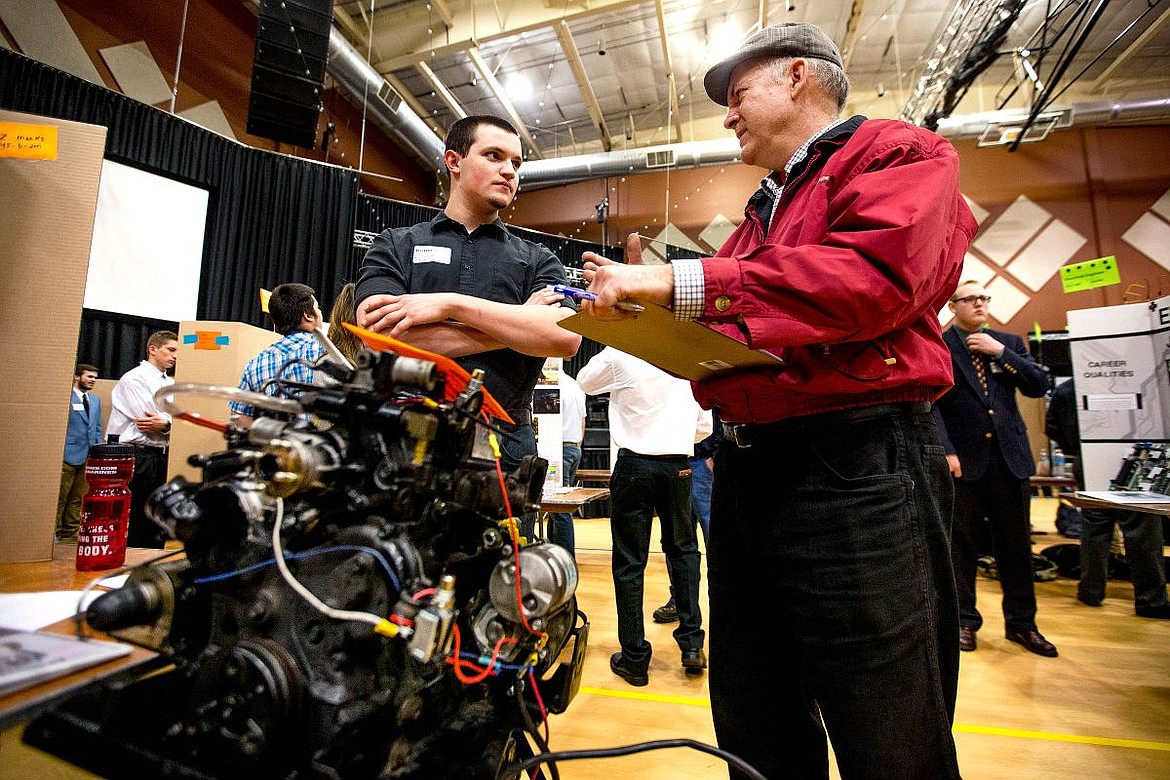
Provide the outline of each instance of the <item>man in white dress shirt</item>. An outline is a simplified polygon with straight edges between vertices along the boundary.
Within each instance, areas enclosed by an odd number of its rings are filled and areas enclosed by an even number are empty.
[[[165,481],[171,417],[159,409],[153,395],[161,387],[174,383],[167,372],[175,366],[178,349],[178,336],[172,331],[158,331],[150,335],[147,344],[147,358],[122,376],[111,394],[112,407],[106,435],[117,435],[119,443],[135,445],[135,470],[130,486],[132,496],[127,544],[133,547],[163,548],[163,531],[144,514],[146,498]]]
[[[688,673],[701,674],[707,665],[699,600],[700,558],[694,524],[691,520],[691,470],[689,462],[695,443],[711,433],[711,414],[696,403],[688,382],[669,375],[640,359],[607,346],[581,369],[576,380],[588,395],[610,392],[609,419],[611,437],[618,450],[611,477],[612,570],[615,587],[620,651],[611,656],[610,669],[633,686],[647,686],[652,647],[645,639],[643,607],[644,573],[648,558],[652,518],[656,514],[660,517],[662,542],[680,622],[673,635],[681,651],[681,664]]]

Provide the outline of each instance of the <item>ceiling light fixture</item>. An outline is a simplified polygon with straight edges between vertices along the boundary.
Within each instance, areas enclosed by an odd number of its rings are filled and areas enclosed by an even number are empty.
[[[524,76],[518,73],[514,73],[509,76],[505,85],[505,90],[510,98],[517,101],[524,101],[532,98],[533,90],[530,81]]]

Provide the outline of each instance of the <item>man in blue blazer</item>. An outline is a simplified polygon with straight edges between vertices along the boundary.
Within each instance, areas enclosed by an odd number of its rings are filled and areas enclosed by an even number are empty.
[[[1055,658],[1058,650],[1037,631],[1030,532],[1030,476],[1036,472],[1034,460],[1016,398],[1017,389],[1028,397],[1043,397],[1052,383],[1046,370],[1030,357],[1020,336],[987,328],[990,298],[981,284],[971,281],[961,283],[948,304],[956,320],[943,335],[952,355],[954,386],[935,403],[934,412],[955,486],[952,532],[952,559],[959,599],[961,651],[976,650],[976,634],[983,622],[976,605],[977,529],[985,516],[989,522],[999,578],[1002,588],[1006,638],[1037,654]]]
[[[80,522],[82,500],[87,488],[84,473],[90,445],[101,442],[101,430],[102,420],[100,398],[91,391],[98,377],[98,368],[92,365],[81,363],[76,365],[71,395],[56,521],[56,537],[58,541],[76,541]]]

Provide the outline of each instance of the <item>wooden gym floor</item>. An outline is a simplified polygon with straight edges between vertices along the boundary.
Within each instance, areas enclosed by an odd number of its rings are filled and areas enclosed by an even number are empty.
[[[1076,581],[1064,579],[1037,584],[1039,628],[1060,650],[1058,659],[1041,658],[1003,639],[998,583],[980,578],[979,603],[986,620],[977,651],[963,654],[955,733],[964,780],[1018,780],[1078,778],[1085,780],[1170,780],[1170,622],[1135,618],[1130,583],[1110,582],[1104,607],[1087,608],[1075,600]],[[654,624],[649,614],[667,598],[667,580],[661,552],[653,552],[648,570],[645,607],[647,636],[655,648],[648,687],[633,688],[608,670],[608,656],[617,649],[608,519],[577,519],[577,558],[580,570],[579,601],[592,623],[581,691],[566,713],[550,718],[552,750],[599,749],[659,739],[688,738],[714,745],[706,676],[688,677],[681,668],[670,625]],[[562,780],[713,780],[727,777],[725,765],[714,757],[690,749],[672,749],[619,758],[561,762],[558,766]],[[94,776],[19,744],[19,729],[0,733],[0,780],[87,778]],[[1055,499],[1033,499],[1033,529],[1048,532],[1034,537],[1035,549],[1070,541],[1054,533]],[[898,713],[891,713],[890,726],[896,730]]]
[[[1079,777],[1088,780],[1170,780],[1170,621],[1142,619],[1133,614],[1132,588],[1128,582],[1110,582],[1104,607],[1088,608],[1075,600],[1076,581],[1062,578],[1036,585],[1039,629],[1061,652],[1056,659],[1039,657],[1004,639],[998,582],[979,578],[979,606],[986,620],[976,652],[962,653],[955,735],[964,780]],[[689,738],[715,745],[706,676],[688,677],[682,670],[670,626],[652,623],[649,613],[667,599],[668,581],[657,538],[653,541],[645,597],[647,637],[655,648],[648,687],[633,688],[610,672],[607,658],[618,649],[610,561],[610,538],[607,518],[576,520],[577,558],[580,571],[579,602],[592,624],[581,690],[567,712],[549,719],[552,750],[604,748],[658,739]],[[557,766],[563,780],[660,780],[726,778],[725,764],[714,757],[689,749],[672,749],[619,758],[562,762]],[[1056,499],[1035,498],[1032,510],[1034,531],[1034,549],[1072,541],[1055,534]],[[897,713],[891,713],[891,728],[897,728]]]

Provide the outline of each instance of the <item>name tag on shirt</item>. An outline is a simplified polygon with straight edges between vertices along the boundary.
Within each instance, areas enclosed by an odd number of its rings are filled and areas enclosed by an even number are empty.
[[[449,247],[431,246],[416,246],[413,251],[412,261],[414,264],[431,263],[450,264],[451,260],[451,250]]]
[[[79,412],[84,411],[84,405],[81,403],[72,403],[72,409]]]

